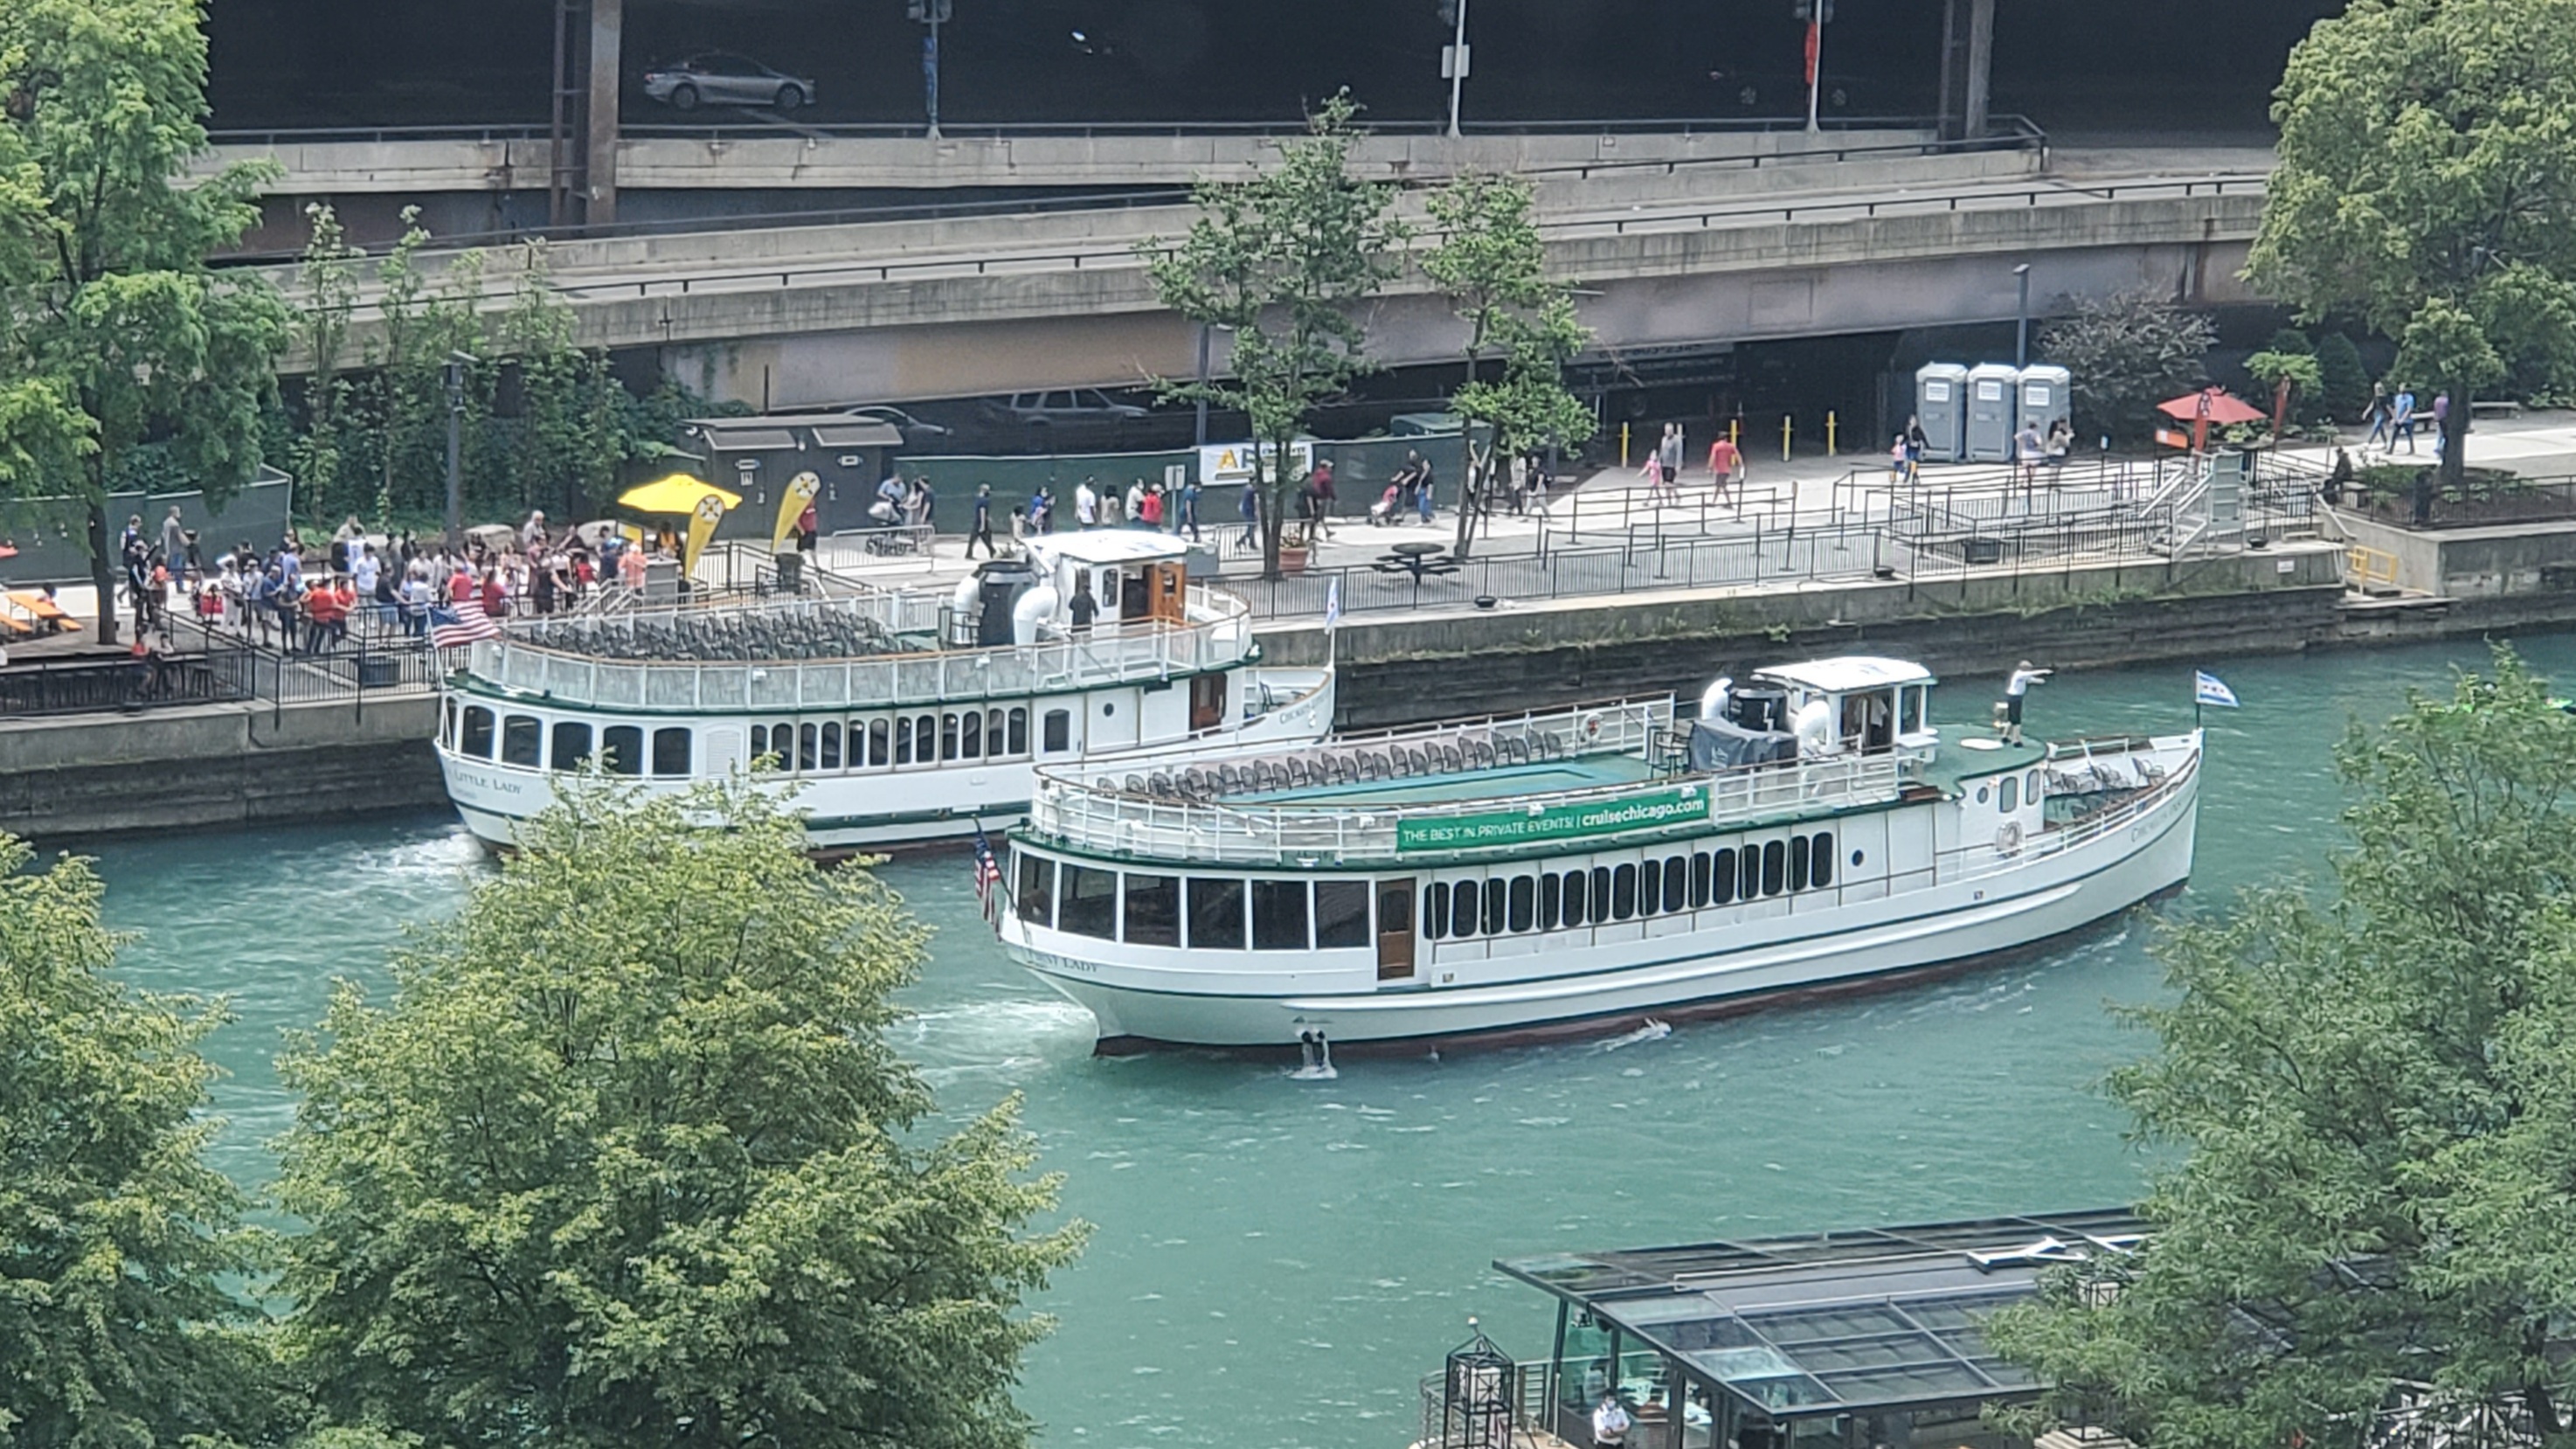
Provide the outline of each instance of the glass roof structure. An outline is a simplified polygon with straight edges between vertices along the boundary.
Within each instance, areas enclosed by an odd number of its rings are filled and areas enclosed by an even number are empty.
[[[2144,1223],[2122,1208],[1598,1253],[1501,1260],[1493,1266],[1665,1355],[1683,1370],[1776,1420],[2025,1397],[2038,1387],[2026,1372],[1994,1357],[1983,1324],[1997,1308],[2032,1297],[2041,1271],[2054,1264],[2131,1251],[2143,1239]]]

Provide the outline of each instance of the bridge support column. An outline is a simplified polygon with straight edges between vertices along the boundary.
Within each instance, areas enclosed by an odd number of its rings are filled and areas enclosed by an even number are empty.
[[[1965,61],[1964,134],[1971,139],[1985,137],[1989,128],[1990,82],[1994,34],[1995,0],[1971,0]]]
[[[589,40],[584,66],[587,91],[583,127],[586,155],[583,221],[589,226],[615,222],[617,205],[617,148],[620,126],[622,18],[624,0],[590,0]],[[1982,0],[1990,8],[1992,0]]]

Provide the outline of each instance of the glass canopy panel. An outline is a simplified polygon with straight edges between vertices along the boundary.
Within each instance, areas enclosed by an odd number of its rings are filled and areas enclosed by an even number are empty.
[[[1911,1332],[1915,1326],[1891,1308],[1878,1306],[1841,1306],[1744,1315],[1747,1322],[1771,1342],[1786,1345]]]
[[[1761,1338],[1738,1319],[1728,1316],[1656,1325],[1650,1336],[1668,1349],[1685,1355],[1711,1349],[1731,1349],[1761,1345]]]
[[[1953,1356],[1930,1336],[1918,1334],[1798,1346],[1794,1353],[1797,1364],[1811,1373],[1828,1376],[1840,1372],[1952,1361]]]
[[[1968,1366],[1956,1363],[1922,1364],[1821,1375],[1822,1381],[1838,1399],[1858,1403],[1882,1403],[1945,1398],[1977,1398],[1993,1392],[1993,1385]]]
[[[1741,1387],[1741,1380],[1796,1374],[1798,1367],[1774,1348],[1754,1346],[1706,1349],[1685,1355],[1689,1362],[1717,1380]]]
[[[1834,1393],[1823,1384],[1803,1373],[1777,1377],[1728,1380],[1728,1387],[1770,1410],[1777,1411],[1792,1410],[1802,1406],[1833,1404],[1838,1401]]]
[[[1934,1298],[1900,1300],[1899,1305],[1904,1313],[1925,1328],[1938,1333],[1979,1324],[1997,1309],[2011,1303],[2025,1301],[2026,1293],[2015,1292],[1999,1294],[1992,1293]]]

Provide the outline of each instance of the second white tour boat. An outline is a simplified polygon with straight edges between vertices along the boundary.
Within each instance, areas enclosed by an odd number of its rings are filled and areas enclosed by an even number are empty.
[[[2019,950],[2077,930],[2183,884],[2192,865],[2200,733],[2023,744],[1983,734],[1944,742],[1929,721],[1930,674],[1908,662],[1854,656],[1765,669],[1740,688],[1713,686],[1698,718],[1677,720],[1671,699],[1619,702],[1283,748],[1211,751],[1039,767],[1030,819],[1012,843],[1003,939],[1009,953],[1093,1014],[1103,1051],[1156,1043],[1244,1047],[1404,1042],[1618,1029],[1772,994],[1824,991]]]
[[[1263,669],[1247,603],[1188,576],[1180,542],[1142,531],[1101,531],[1031,539],[1024,560],[1004,560],[955,583],[737,606],[668,606],[513,623],[504,637],[479,641],[446,684],[436,745],[450,795],[472,833],[496,848],[513,845],[519,826],[554,799],[554,780],[596,758],[649,791],[674,790],[766,763],[757,778],[770,788],[794,788],[815,850],[827,853],[965,837],[1024,817],[1038,767],[1104,761],[1159,747],[1309,745],[1330,730],[1335,700],[1332,669]]]

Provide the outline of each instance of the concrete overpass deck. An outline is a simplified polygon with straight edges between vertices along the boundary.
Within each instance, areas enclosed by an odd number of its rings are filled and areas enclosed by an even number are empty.
[[[550,285],[574,305],[584,345],[660,349],[664,365],[702,389],[773,407],[873,398],[892,401],[1051,386],[1130,384],[1195,368],[1196,329],[1159,307],[1136,248],[1187,228],[1189,207],[1148,208],[580,241],[552,248]],[[2215,303],[2246,299],[2234,277],[2260,216],[2265,178],[2261,169],[2182,168],[2192,160],[2264,162],[2254,154],[2131,160],[2122,174],[1977,177],[1749,194],[1660,196],[1616,190],[1634,175],[1551,194],[1542,216],[1552,272],[1585,290],[1579,307],[1606,349],[1690,345],[2010,318],[2016,305],[2012,264],[2029,262],[2035,302],[2144,287]],[[1417,270],[1409,269],[1373,309],[1372,352],[1392,365],[1451,359],[1460,348],[1461,326]],[[487,308],[504,309],[517,278],[499,256],[483,273]],[[381,321],[363,292],[351,330],[359,342]]]

